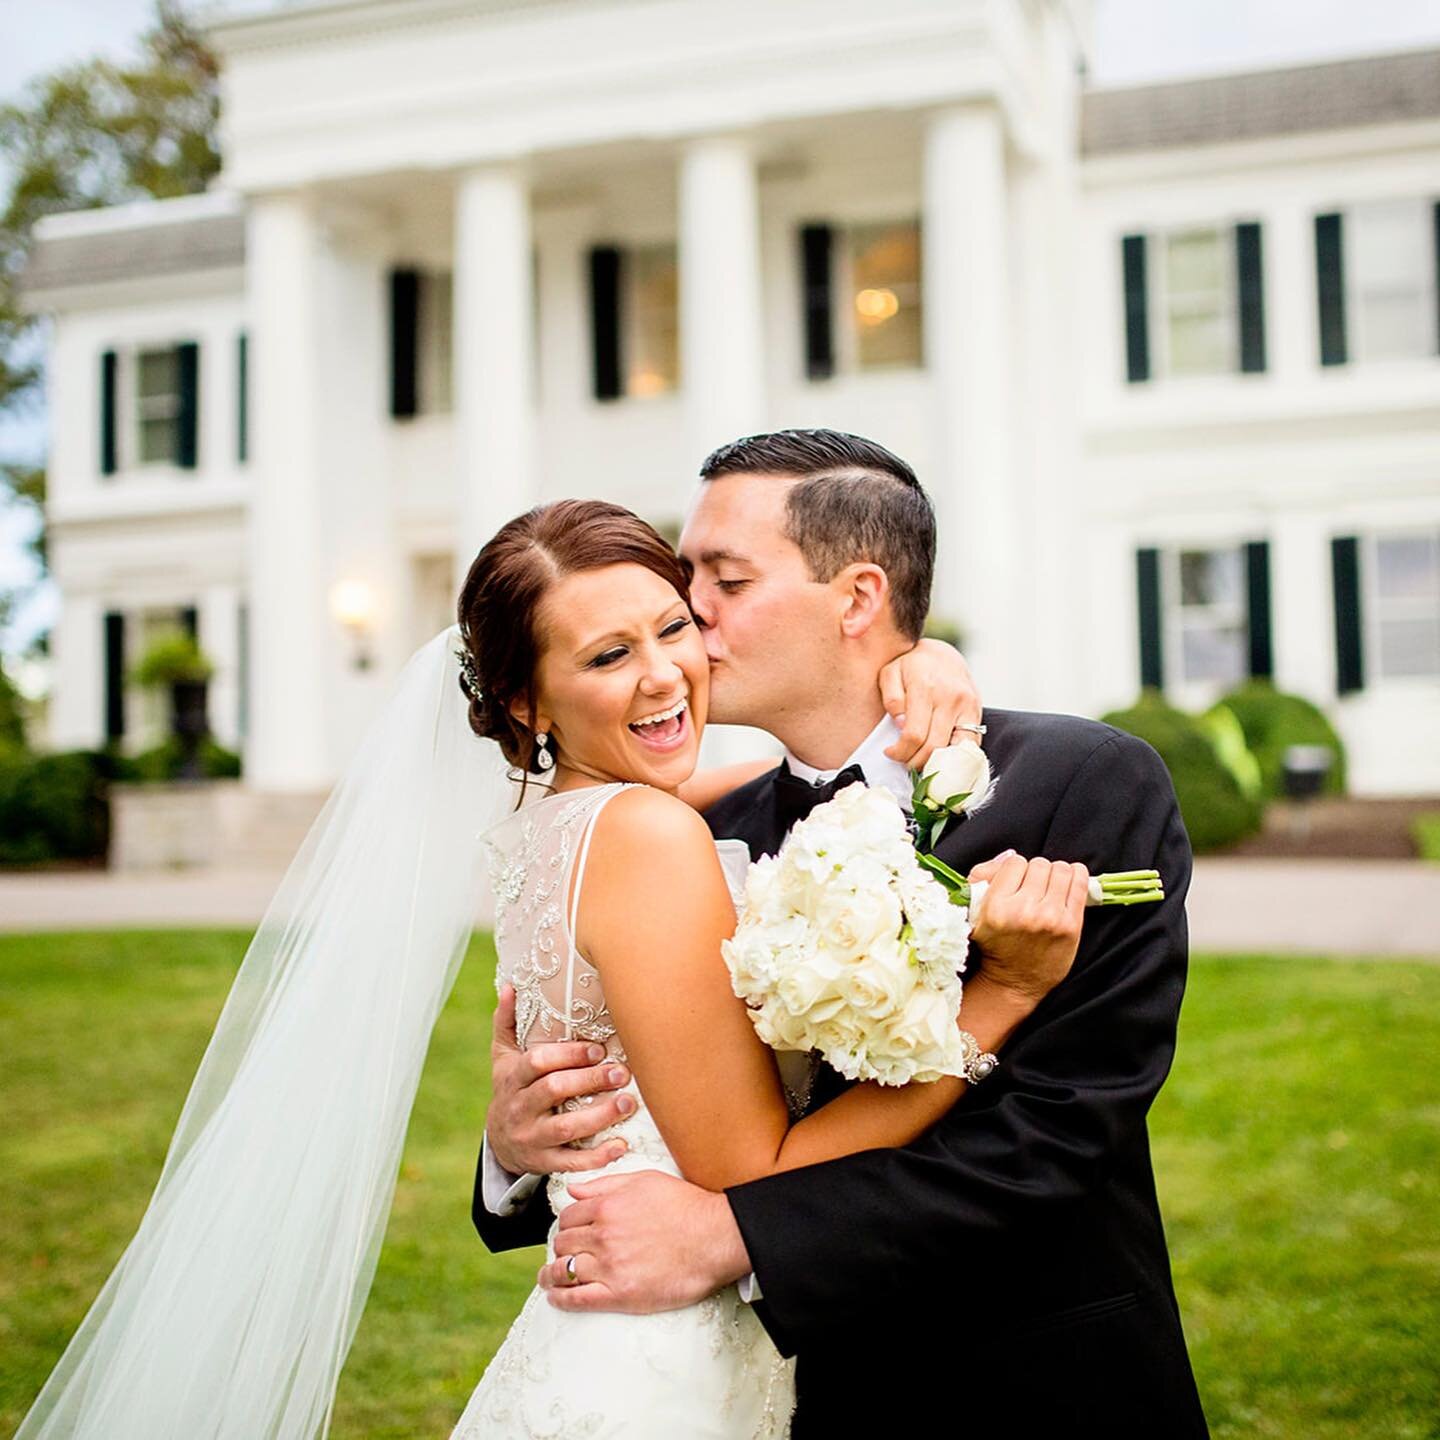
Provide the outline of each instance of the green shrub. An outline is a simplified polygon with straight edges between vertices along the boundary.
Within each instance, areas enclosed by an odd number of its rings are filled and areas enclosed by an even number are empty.
[[[1234,777],[1246,798],[1255,801],[1263,800],[1263,781],[1258,760],[1248,746],[1244,732],[1235,713],[1222,703],[1217,705],[1198,718],[1221,762]]]
[[[60,859],[92,859],[104,857],[108,841],[108,806],[104,789],[111,762],[104,753],[77,751],[33,756],[9,745],[0,750],[0,864],[28,864]]]
[[[181,747],[178,740],[172,737],[157,746],[132,756],[116,756],[114,760],[114,778],[124,781],[143,783],[167,782],[177,779],[182,759]],[[199,754],[202,775],[207,779],[238,778],[241,772],[241,757],[208,737],[201,742]]]
[[[1303,697],[1277,691],[1269,681],[1251,680],[1236,688],[1218,703],[1233,713],[1244,733],[1246,742],[1259,763],[1265,797],[1274,798],[1284,796],[1283,760],[1286,749],[1293,745],[1321,746],[1331,751],[1333,760],[1325,781],[1324,794],[1345,794],[1346,785],[1346,761],[1343,743],[1324,713]]]
[[[1102,716],[1103,721],[1144,739],[1156,749],[1170,772],[1194,852],[1203,853],[1235,842],[1259,829],[1262,807],[1258,800],[1247,796],[1237,778],[1218,755],[1203,723],[1169,705],[1157,691],[1145,691],[1133,707]]]
[[[1411,824],[1411,832],[1420,858],[1432,862],[1440,862],[1440,812],[1428,812],[1415,817]]]
[[[0,663],[0,745],[23,750],[26,746],[23,703],[20,694]]]
[[[180,682],[199,682],[209,680],[214,672],[214,665],[200,649],[194,637],[182,630],[158,635],[139,660],[132,673],[133,682],[144,688],[157,688]]]

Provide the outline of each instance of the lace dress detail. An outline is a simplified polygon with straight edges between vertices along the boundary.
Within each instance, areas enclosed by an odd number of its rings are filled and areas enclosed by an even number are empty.
[[[538,1289],[532,1293],[470,1399],[450,1440],[569,1440],[573,1437],[625,1437],[630,1440],[712,1437],[716,1440],[776,1440],[788,1434],[794,1399],[792,1362],[781,1358],[754,1313],[732,1285],[692,1307],[657,1315],[569,1314],[552,1309]],[[604,1044],[610,1057],[624,1059],[624,1049],[606,1005],[600,976],[573,944],[575,917],[593,825],[605,803],[628,786],[613,784],[547,797],[518,812],[486,835],[496,904],[497,983],[515,986],[517,1036],[521,1045],[582,1038]],[[573,1179],[646,1170],[680,1173],[632,1078],[627,1088],[638,1108],[611,1128],[575,1144],[589,1148],[621,1134],[628,1148],[618,1160]],[[717,842],[733,895],[749,860],[740,842]],[[550,1176],[546,1194],[556,1216],[571,1202],[568,1176]]]

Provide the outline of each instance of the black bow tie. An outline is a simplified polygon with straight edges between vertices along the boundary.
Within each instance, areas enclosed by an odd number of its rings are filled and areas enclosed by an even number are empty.
[[[855,782],[864,783],[865,779],[862,769],[858,764],[853,764],[840,771],[832,780],[812,783],[795,775],[783,760],[774,779],[777,807],[781,824],[787,829],[808,815],[818,805],[830,800],[838,791]]]

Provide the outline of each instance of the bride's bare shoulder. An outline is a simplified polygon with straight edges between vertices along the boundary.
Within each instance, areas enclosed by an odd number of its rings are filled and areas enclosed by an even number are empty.
[[[660,848],[674,845],[683,853],[707,850],[713,852],[713,843],[707,826],[699,813],[675,795],[647,785],[637,785],[620,792],[605,806],[596,823],[596,843],[608,851],[627,852],[641,846],[653,857]]]

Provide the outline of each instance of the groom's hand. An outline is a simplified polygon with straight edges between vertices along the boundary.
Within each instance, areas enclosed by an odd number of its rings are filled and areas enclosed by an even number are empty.
[[[626,1143],[618,1138],[589,1149],[572,1148],[568,1142],[592,1136],[635,1109],[633,1096],[609,1094],[628,1083],[630,1073],[621,1065],[606,1062],[603,1046],[585,1042],[558,1042],[520,1049],[515,1032],[515,991],[508,984],[502,988],[492,1028],[492,1098],[487,1115],[486,1132],[490,1150],[501,1166],[512,1175],[570,1173],[599,1168],[625,1153]],[[573,1097],[593,1097],[588,1104],[557,1112],[557,1107]]]
[[[925,765],[933,751],[949,745],[959,724],[979,724],[982,714],[981,699],[965,658],[952,645],[923,637],[914,648],[887,664],[879,675],[883,704],[901,731],[900,739],[884,751],[889,757],[918,771]]]
[[[542,1267],[537,1280],[556,1309],[646,1314],[690,1306],[751,1272],[752,1265],[726,1197],[654,1170],[636,1173],[604,1177],[569,1186],[573,1202],[560,1213],[554,1248],[557,1260]],[[565,1258],[574,1257],[575,1281],[569,1281]]]
[[[979,973],[992,983],[999,984],[1032,1007],[1067,976],[1077,952],[1084,919],[1089,873],[1083,864],[1024,858],[1010,851],[971,869],[969,878],[989,883],[972,926],[971,938],[983,957]]]

